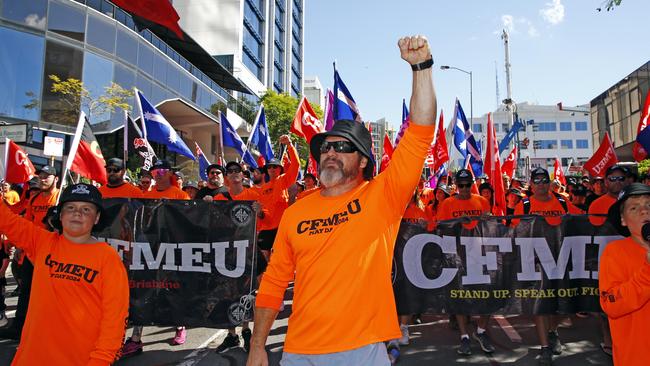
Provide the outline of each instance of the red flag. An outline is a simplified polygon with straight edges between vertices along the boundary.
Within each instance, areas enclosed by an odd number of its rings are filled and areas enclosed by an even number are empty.
[[[30,180],[35,175],[35,169],[24,150],[22,149],[10,139],[6,139],[5,162],[5,180],[10,183],[24,183]]]
[[[380,168],[380,172],[384,171],[387,167],[392,157],[393,151],[394,153],[394,148],[387,134],[386,133],[384,138],[383,145],[383,151]]]
[[[506,175],[511,179],[514,177],[516,170],[516,163],[517,147],[515,146],[511,152],[505,160],[502,166],[502,172]]]
[[[559,158],[556,157],[554,165],[554,176],[553,174],[554,179],[559,180],[559,182],[566,186],[567,183],[566,178],[562,169],[561,163],[559,159]]]
[[[266,165],[266,161],[264,157],[261,154],[257,159],[257,163],[258,167],[262,167]],[[222,165],[221,163],[220,165]]]
[[[312,137],[317,134],[324,131],[323,125],[316,115],[306,98],[303,96],[299,104],[291,126],[290,131],[297,135],[305,138],[308,144],[310,143]]]
[[[318,177],[318,167],[317,163],[311,154],[310,153],[309,157],[307,169],[307,173],[313,174],[317,179]]]
[[[173,6],[169,0],[114,0],[113,3],[119,7],[135,15],[150,21],[164,26],[172,31],[181,39],[183,39],[183,34],[178,22],[180,18]]]
[[[647,127],[650,114],[650,92],[648,92],[645,103],[644,107],[643,112],[640,117],[640,120],[637,129],[637,136]],[[633,144],[632,151],[634,159],[639,162],[647,158],[648,155],[646,151],[638,141],[635,141]]]
[[[500,158],[498,144],[496,139],[496,135],[490,112],[488,113],[487,124],[487,140],[486,155],[484,161],[484,171],[488,177],[494,191],[493,198],[494,203],[492,208],[492,212],[494,215],[501,216],[505,215],[506,210],[505,191],[503,183]]]
[[[434,140],[434,144],[430,152],[433,158],[433,166],[430,167],[432,171],[437,172],[442,165],[449,160],[449,155],[447,146],[446,135],[444,126],[444,122],[443,111],[441,110],[439,121],[439,125],[436,133],[436,137]]]
[[[84,113],[81,111],[77,128],[70,150],[68,158],[67,169],[76,172],[82,176],[103,184],[107,184],[107,177],[105,167],[106,164],[98,143],[92,131],[89,123]]]
[[[598,149],[590,159],[584,164],[584,168],[594,177],[604,177],[606,169],[613,165],[615,165],[618,161],[613,145],[607,132],[606,133]]]

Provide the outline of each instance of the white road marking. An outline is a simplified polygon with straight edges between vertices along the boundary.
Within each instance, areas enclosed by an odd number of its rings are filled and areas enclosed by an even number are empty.
[[[522,343],[522,338],[516,330],[508,321],[504,316],[500,315],[494,315],[493,317],[513,343]]]
[[[183,362],[179,363],[178,366],[192,366],[197,364],[204,358],[208,355],[210,350],[206,347],[216,339],[224,335],[228,332],[226,329],[221,329],[215,333],[188,355],[184,357]]]

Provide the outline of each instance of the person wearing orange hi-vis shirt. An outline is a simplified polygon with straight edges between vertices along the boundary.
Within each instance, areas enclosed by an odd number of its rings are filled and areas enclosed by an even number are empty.
[[[294,282],[293,304],[281,363],[289,365],[390,365],[384,341],[401,337],[390,275],[396,238],[403,213],[417,185],[424,161],[433,139],[437,107],[431,72],[433,61],[427,40],[420,36],[401,38],[398,43],[402,58],[410,64],[413,71],[411,106],[411,123],[393,156],[391,163],[385,171],[374,177],[371,134],[362,123],[350,120],[338,120],[330,131],[317,134],[310,140],[310,153],[319,164],[320,190],[297,201],[285,211],[281,219],[269,264],[263,276],[256,300],[253,334],[247,366],[269,365],[265,346],[271,327],[282,305],[285,291],[290,282]]]

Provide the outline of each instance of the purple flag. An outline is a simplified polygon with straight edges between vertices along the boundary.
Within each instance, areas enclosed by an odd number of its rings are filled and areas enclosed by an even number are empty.
[[[402,123],[399,131],[395,139],[394,147],[395,146],[396,147],[403,136],[407,127],[408,127],[410,121],[409,116],[409,112],[406,106],[405,101],[403,98],[402,122]]]
[[[334,117],[333,110],[334,100],[334,96],[333,92],[329,89],[327,89],[327,93],[325,110],[325,114],[324,118],[325,122],[325,130],[329,132],[332,128],[334,124]]]

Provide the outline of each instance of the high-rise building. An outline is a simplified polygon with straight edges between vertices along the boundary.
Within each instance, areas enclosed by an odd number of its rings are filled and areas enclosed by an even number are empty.
[[[374,122],[369,122],[369,126],[372,130],[371,131],[371,135],[373,146],[373,152],[375,156],[377,162],[381,162],[381,158],[383,154],[383,143],[385,134],[389,134],[389,138],[393,143],[394,139],[395,131],[391,128],[389,122],[385,118],[381,118]]]
[[[306,77],[304,81],[304,95],[307,99],[312,105],[319,105],[323,111],[325,107],[325,93],[318,77],[314,76],[315,77]]]

